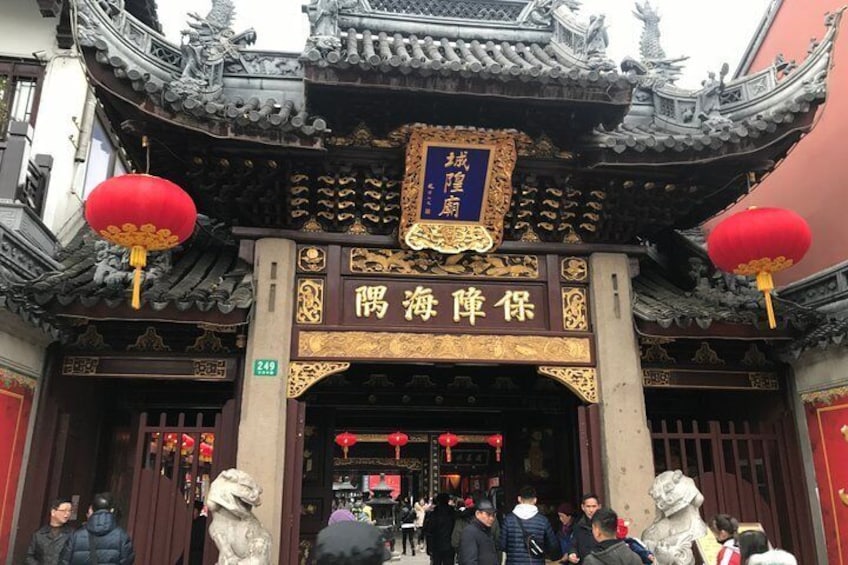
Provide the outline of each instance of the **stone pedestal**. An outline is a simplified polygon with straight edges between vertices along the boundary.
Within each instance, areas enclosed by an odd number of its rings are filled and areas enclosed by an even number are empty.
[[[278,562],[282,516],[286,421],[286,383],[290,354],[294,300],[295,257],[296,247],[294,242],[280,239],[261,239],[256,242],[254,258],[255,304],[254,315],[250,326],[242,394],[237,461],[237,467],[249,473],[264,489],[264,505],[255,509],[255,515],[270,531],[272,539],[271,557],[274,564]],[[253,362],[258,360],[276,361],[276,374],[272,376],[255,376]],[[264,372],[271,372],[266,362],[262,368]]]
[[[590,256],[591,299],[593,326],[595,332],[600,401],[602,455],[605,489],[601,494],[603,505],[613,508],[620,516],[632,520],[630,532],[640,532],[652,522],[654,515],[654,506],[649,493],[654,477],[652,450],[646,415],[639,353],[632,312],[631,282],[628,256],[621,254],[596,253]]]

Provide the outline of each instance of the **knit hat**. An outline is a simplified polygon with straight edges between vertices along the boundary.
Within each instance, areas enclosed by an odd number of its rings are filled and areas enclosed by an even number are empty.
[[[618,518],[617,523],[616,535],[617,539],[623,539],[627,537],[629,530],[627,523],[624,518]]]
[[[564,502],[559,505],[557,509],[557,513],[569,515],[573,515],[575,511],[574,505],[569,502]]]
[[[474,501],[471,497],[467,497],[464,501],[465,508],[470,509],[474,508],[475,504],[474,505]]]
[[[315,547],[315,565],[379,565],[391,559],[391,554],[387,548],[382,533],[373,525],[362,522],[343,521],[329,526],[320,531],[317,537]]]

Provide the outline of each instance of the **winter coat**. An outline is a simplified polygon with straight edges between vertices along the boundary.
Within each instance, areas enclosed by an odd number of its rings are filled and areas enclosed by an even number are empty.
[[[740,550],[734,539],[730,539],[722,544],[722,547],[717,556],[717,561],[716,565],[741,565],[741,555]]]
[[[573,527],[564,527],[556,534],[559,540],[561,553],[562,551],[563,561],[574,549],[574,531]]]
[[[74,532],[62,552],[60,561],[61,565],[89,565],[91,553],[90,544],[93,540],[99,565],[134,565],[135,556],[132,543],[126,531],[118,526],[114,514],[107,510],[100,510],[93,513],[84,527]]]
[[[649,565],[652,563],[651,558],[653,554],[645,545],[635,538],[628,537],[621,540],[640,558],[642,565]]]
[[[425,506],[416,501],[414,508],[416,514],[415,527],[418,528],[422,528],[426,514],[426,510]]]
[[[455,512],[453,508],[448,505],[437,505],[432,511],[428,513],[425,519],[423,528],[428,540],[428,554],[441,553],[454,550],[451,544],[451,538],[455,521]]]
[[[581,565],[642,565],[642,561],[623,541],[617,540],[608,540],[599,543],[597,548],[585,558],[581,560]]]
[[[459,545],[458,561],[460,565],[500,565],[500,561],[496,546],[491,534],[491,530],[475,518],[471,522],[468,526],[463,529]]]
[[[460,545],[462,533],[467,526],[473,521],[475,520],[475,511],[472,509],[467,509],[457,514],[451,538],[451,544],[454,549],[458,549]]]
[[[73,530],[69,525],[65,525],[58,528],[53,528],[48,525],[41,528],[34,533],[25,558],[24,565],[58,565],[61,552]]]
[[[511,514],[507,515],[502,526],[500,534],[500,547],[507,555],[506,565],[543,565],[546,559],[532,557],[528,551],[524,535],[531,536],[545,549],[547,558],[556,560],[561,557],[559,541],[554,532],[549,521],[538,513],[536,506],[525,504],[518,504]]]
[[[585,515],[581,515],[574,527],[573,532],[573,543],[571,552],[576,553],[581,560],[588,556],[592,551],[598,547],[598,542],[596,541],[592,532],[591,521]]]

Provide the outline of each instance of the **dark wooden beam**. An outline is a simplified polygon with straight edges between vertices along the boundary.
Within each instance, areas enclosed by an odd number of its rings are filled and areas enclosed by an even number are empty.
[[[244,309],[235,309],[230,314],[225,314],[215,309],[205,312],[195,309],[180,311],[175,306],[171,305],[159,311],[155,311],[147,307],[137,310],[132,309],[129,304],[111,307],[101,303],[91,307],[86,307],[78,303],[75,303],[65,307],[53,306],[53,313],[60,317],[71,318],[83,318],[89,320],[107,320],[140,321],[171,323],[184,323],[193,324],[202,323],[218,325],[237,325],[247,323],[248,311]]]
[[[694,323],[686,328],[675,325],[665,328],[657,323],[640,320],[636,320],[636,326],[638,334],[647,337],[664,337],[685,339],[689,338],[696,339],[714,338],[719,339],[764,340],[779,340],[784,341],[793,339],[793,331],[786,329],[780,329],[770,330],[765,326],[761,328],[746,325],[721,322],[715,322],[705,329],[701,328]]]

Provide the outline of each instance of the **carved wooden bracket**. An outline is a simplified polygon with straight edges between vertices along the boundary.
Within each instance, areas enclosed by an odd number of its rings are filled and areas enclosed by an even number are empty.
[[[289,370],[287,386],[287,398],[298,398],[310,388],[328,376],[345,371],[350,368],[350,362],[295,362],[289,363]]]
[[[573,392],[584,402],[592,404],[598,403],[598,390],[596,369],[592,368],[576,367],[546,366],[541,366],[537,369],[539,374],[553,378],[566,386]]]

